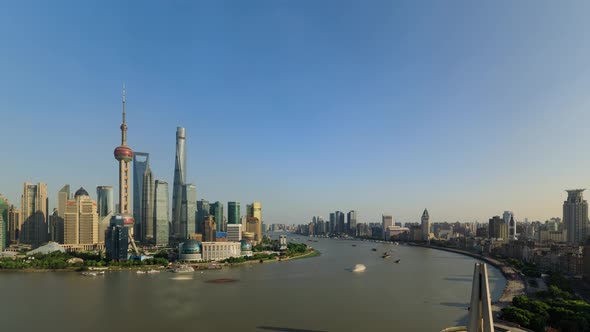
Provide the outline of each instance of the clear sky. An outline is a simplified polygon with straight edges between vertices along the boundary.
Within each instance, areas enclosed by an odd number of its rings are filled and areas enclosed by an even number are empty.
[[[507,209],[514,211],[517,219],[541,220],[560,215],[566,189],[590,186],[590,4],[586,1],[238,1],[4,1],[0,2],[0,138],[2,142],[0,192],[19,205],[23,181],[47,182],[53,207],[57,191],[67,182],[75,189],[83,185],[94,198],[96,185],[116,185],[118,168],[112,152],[120,141],[121,85],[127,83],[128,143],[134,150],[150,152],[155,179],[173,180],[176,126],[187,128],[187,179],[197,185],[198,199],[263,203],[263,218],[266,223],[303,223],[315,215],[328,216],[330,211],[357,209],[360,221],[378,221],[382,213],[392,213],[397,221],[418,221],[423,209],[428,207],[432,221],[483,221]]]

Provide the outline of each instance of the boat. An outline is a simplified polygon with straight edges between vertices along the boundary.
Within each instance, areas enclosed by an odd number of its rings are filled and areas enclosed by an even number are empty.
[[[193,267],[188,265],[181,265],[173,270],[172,272],[177,273],[186,273],[193,272],[195,271]]]
[[[382,258],[390,258],[391,255],[387,252],[385,252],[382,256]]]
[[[356,244],[352,244],[353,247],[356,247]]]
[[[356,264],[352,270],[352,272],[362,272],[366,270],[366,266],[362,264]]]
[[[377,249],[375,248],[370,249],[373,251],[377,251]]]
[[[147,271],[148,274],[159,273],[161,272],[159,270],[151,269]]]
[[[136,274],[146,274],[147,272],[143,270],[138,270],[137,269]]]
[[[400,263],[401,259],[399,259],[394,262],[399,263]]]
[[[101,271],[100,272],[82,272],[83,277],[84,276],[93,277],[100,275],[104,275],[104,271]],[[102,272],[103,273],[99,273],[101,272]]]

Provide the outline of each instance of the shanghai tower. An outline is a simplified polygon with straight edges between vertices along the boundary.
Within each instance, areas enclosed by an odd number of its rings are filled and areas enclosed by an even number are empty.
[[[183,197],[183,186],[186,182],[186,165],[185,142],[185,128],[177,127],[176,138],[176,152],[174,176],[172,207],[172,236],[178,238],[181,234],[181,208]]]

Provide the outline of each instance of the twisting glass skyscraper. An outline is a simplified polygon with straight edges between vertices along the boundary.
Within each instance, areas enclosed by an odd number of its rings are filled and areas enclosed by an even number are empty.
[[[172,206],[172,236],[177,237],[181,236],[184,230],[181,229],[181,213],[183,197],[183,186],[186,181],[186,160],[185,145],[186,133],[185,128],[177,127],[176,138],[176,152],[174,176]]]

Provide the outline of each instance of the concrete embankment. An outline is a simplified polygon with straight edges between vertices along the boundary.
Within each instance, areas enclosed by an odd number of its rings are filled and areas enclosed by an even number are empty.
[[[499,269],[507,280],[506,286],[500,298],[496,301],[492,303],[494,314],[497,317],[501,310],[503,308],[511,305],[512,299],[516,296],[525,294],[525,283],[520,274],[511,267],[495,259],[459,249],[441,247],[416,244],[411,245],[422,247],[446,251],[469,256],[485,262]]]

